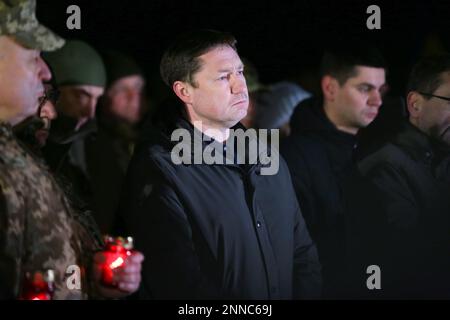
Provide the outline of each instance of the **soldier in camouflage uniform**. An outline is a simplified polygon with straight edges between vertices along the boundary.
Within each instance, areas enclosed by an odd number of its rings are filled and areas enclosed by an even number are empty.
[[[128,258],[124,268],[115,275],[120,289],[107,289],[97,284],[99,277],[99,266],[91,261],[98,262],[103,258],[101,253],[95,253],[99,244],[92,232],[72,209],[64,194],[41,160],[28,151],[13,135],[11,126],[19,123],[36,113],[39,106],[38,101],[44,92],[43,81],[47,81],[52,77],[49,70],[39,55],[40,50],[55,50],[63,45],[65,41],[37,22],[35,16],[35,0],[16,1],[0,0],[0,7],[0,298],[14,299],[20,296],[25,272],[43,271],[52,268],[55,272],[55,299],[83,299],[89,296],[94,297],[119,298],[137,290],[140,280],[140,267],[143,257],[138,253]],[[72,274],[67,274],[67,268],[74,265],[81,267],[81,288],[69,289],[67,282]]]

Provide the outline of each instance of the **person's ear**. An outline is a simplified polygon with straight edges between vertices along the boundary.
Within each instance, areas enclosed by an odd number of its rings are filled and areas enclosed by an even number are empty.
[[[192,101],[192,86],[187,83],[188,82],[179,81],[175,81],[172,88],[176,95],[186,104],[190,104]]]
[[[337,90],[339,86],[338,80],[328,75],[326,75],[322,77],[321,82],[321,87],[324,98],[327,101],[334,101],[336,97]]]
[[[413,118],[417,118],[421,113],[423,109],[424,105],[424,98],[418,93],[414,91],[412,91],[408,93],[406,101],[408,110],[411,117]]]

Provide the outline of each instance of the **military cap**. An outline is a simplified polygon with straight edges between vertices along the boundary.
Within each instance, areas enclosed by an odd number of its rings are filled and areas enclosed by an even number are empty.
[[[67,40],[65,45],[60,49],[53,52],[44,53],[43,57],[51,67],[54,73],[56,80],[58,86],[65,85],[89,85],[105,87],[106,83],[106,70],[102,59],[100,55],[95,49],[85,42],[80,40]]]
[[[50,30],[38,22],[35,15],[36,0],[0,0],[0,35],[11,36],[24,47],[32,49],[37,49],[43,51],[52,51],[64,46],[64,39],[58,36]]]

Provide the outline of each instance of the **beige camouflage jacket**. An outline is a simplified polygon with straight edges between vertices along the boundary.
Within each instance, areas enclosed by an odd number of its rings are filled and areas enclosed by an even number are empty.
[[[43,163],[38,159],[33,157],[13,136],[10,126],[0,123],[0,284],[2,295],[8,298],[17,298],[20,294],[25,272],[51,269],[55,270],[55,288],[54,299],[84,299],[88,297],[89,288],[88,269],[93,250],[97,249],[91,234],[75,219],[67,200],[60,188]],[[77,289],[76,280],[73,276],[74,267],[68,266],[78,266],[81,271],[81,289]]]

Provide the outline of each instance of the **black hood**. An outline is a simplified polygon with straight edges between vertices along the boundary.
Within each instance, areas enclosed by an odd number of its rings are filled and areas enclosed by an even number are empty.
[[[135,149],[136,150],[142,147],[147,147],[148,145],[161,144],[167,148],[171,147],[170,137],[172,132],[178,127],[177,125],[178,119],[183,117],[184,113],[183,111],[184,107],[177,97],[176,99],[172,94],[160,103],[153,114],[149,114],[143,119],[142,124],[139,129],[138,138]]]
[[[356,143],[356,136],[339,130],[336,127],[327,117],[323,109],[323,97],[311,97],[301,102],[296,108],[290,122],[292,134],[315,135],[319,135],[327,139],[336,142],[340,142],[353,145]]]
[[[337,131],[336,127],[329,121],[325,114],[323,110],[323,99],[320,97],[312,97],[302,101],[296,108],[290,122],[292,133],[301,132],[308,132],[333,131]]]

